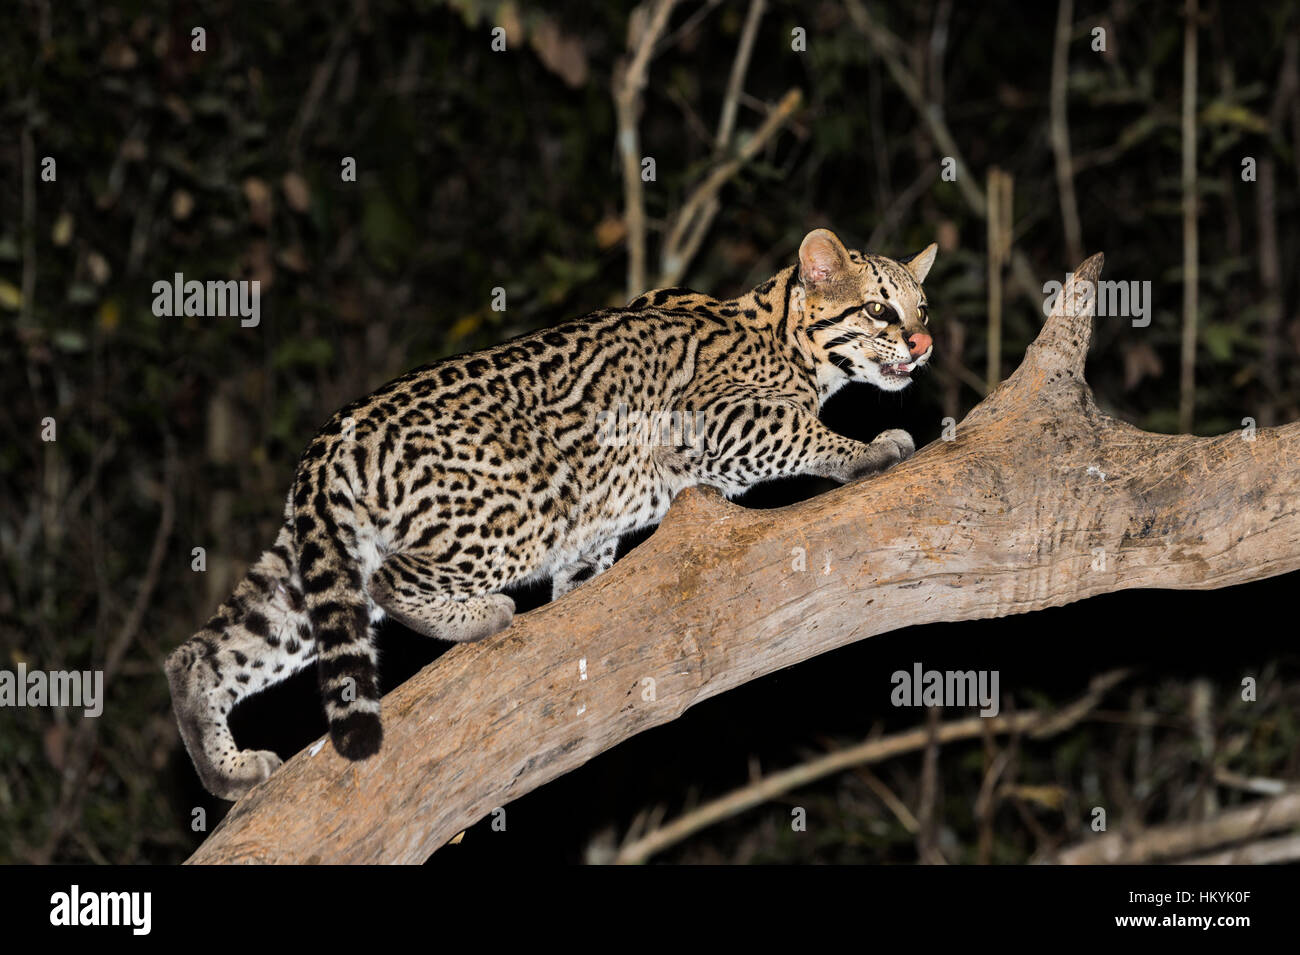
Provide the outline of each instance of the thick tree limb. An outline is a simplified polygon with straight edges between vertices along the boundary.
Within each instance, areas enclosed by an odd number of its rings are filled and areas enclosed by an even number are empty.
[[[192,862],[419,862],[476,820],[640,732],[674,719],[690,706],[756,678],[869,636],[917,624],[1002,616],[1070,603],[1096,594],[1140,587],[1211,589],[1300,569],[1300,423],[1259,431],[1252,442],[1235,433],[1213,438],[1149,434],[1100,412],[1082,376],[1093,312],[1088,287],[1101,270],[1099,254],[1081,265],[1019,369],[965,418],[952,441],[938,441],[883,475],[777,511],[747,511],[710,492],[686,491],[653,537],[610,570],[482,643],[458,646],[384,698],[385,748],[366,763],[348,764],[322,741],[297,756],[236,806],[193,857]],[[807,570],[792,570],[795,547],[807,551]]]

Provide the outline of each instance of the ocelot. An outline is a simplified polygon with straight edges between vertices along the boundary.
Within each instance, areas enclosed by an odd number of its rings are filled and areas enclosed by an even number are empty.
[[[288,495],[280,535],[201,630],[169,656],[166,667],[181,735],[206,788],[220,797],[237,798],[281,765],[272,751],[240,751],[227,725],[234,705],[316,661],[332,743],[345,758],[363,759],[378,751],[382,739],[375,628],[386,615],[427,636],[450,641],[474,641],[509,627],[515,607],[506,587],[549,577],[555,598],[612,565],[620,536],[660,521],[677,493],[689,485],[711,485],[732,496],[767,478],[804,474],[850,481],[882,470],[914,453],[913,439],[903,430],[884,431],[868,445],[833,433],[817,419],[821,404],[848,381],[863,381],[889,391],[902,389],[933,354],[923,282],[936,256],[935,245],[902,261],[848,250],[833,233],[819,228],[803,238],[797,261],[738,299],[721,300],[680,288],[648,292],[628,304],[419,368],[339,410],[305,449]],[[698,435],[642,433],[636,440],[609,440],[608,416],[628,410],[697,423]]]

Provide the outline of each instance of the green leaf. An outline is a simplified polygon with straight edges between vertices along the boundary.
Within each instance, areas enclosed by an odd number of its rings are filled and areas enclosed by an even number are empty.
[[[387,196],[381,193],[373,193],[367,202],[363,213],[362,230],[363,241],[368,253],[377,264],[390,271],[396,270],[408,255],[415,242],[414,229]]]
[[[295,338],[286,340],[276,347],[272,362],[274,368],[281,369],[302,365],[322,367],[330,365],[334,359],[334,348],[331,342],[322,338],[299,339]]]
[[[1238,326],[1224,323],[1210,323],[1203,330],[1203,340],[1208,351],[1212,357],[1221,362],[1227,362],[1232,358],[1234,346],[1242,334]]]

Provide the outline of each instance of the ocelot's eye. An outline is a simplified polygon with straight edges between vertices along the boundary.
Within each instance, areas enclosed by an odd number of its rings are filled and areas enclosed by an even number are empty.
[[[881,318],[885,315],[887,308],[885,305],[879,302],[872,302],[867,304],[866,309],[867,314],[872,317],[877,319]]]
[[[928,305],[920,305],[918,308],[918,316],[924,325],[928,325]]]

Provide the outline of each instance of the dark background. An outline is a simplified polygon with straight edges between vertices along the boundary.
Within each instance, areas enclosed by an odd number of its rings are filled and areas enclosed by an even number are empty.
[[[226,805],[203,794],[175,732],[161,660],[205,619],[274,534],[298,452],[334,409],[408,368],[627,299],[624,206],[610,78],[627,47],[628,12],[608,3],[60,3],[23,1],[10,12],[0,44],[0,303],[0,668],[105,669],[108,701],[98,721],[51,710],[0,710],[0,861],[179,862],[201,839],[188,825],[195,806],[214,824]],[[1185,8],[1179,3],[1075,3],[1065,79],[1081,248],[1066,234],[1049,125],[1055,3],[767,3],[740,99],[736,139],[720,157],[712,142],[748,3],[679,2],[651,66],[640,126],[641,152],[656,159],[657,181],[645,184],[652,285],[657,283],[663,228],[703,176],[751,134],[788,89],[801,90],[803,105],[721,191],[719,211],[682,281],[721,296],[745,291],[791,261],[805,231],[829,225],[851,246],[901,256],[938,240],[941,254],[926,284],[937,343],[934,369],[900,397],[852,387],[827,406],[827,422],[856,438],[901,425],[925,444],[983,396],[988,318],[988,223],[961,184],[939,180],[941,149],[919,106],[950,134],[978,194],[994,166],[1015,176],[1011,245],[1034,284],[1007,270],[1001,362],[1009,373],[1042,323],[1042,281],[1061,280],[1083,253],[1106,252],[1105,278],[1152,282],[1152,325],[1100,320],[1087,375],[1103,408],[1150,431],[1178,431],[1184,228],[1181,170]],[[479,824],[434,864],[601,859],[643,812],[677,813],[771,771],[925,718],[889,705],[889,674],[921,660],[928,669],[1000,669],[1005,710],[1061,706],[1114,666],[1137,667],[1091,720],[1046,743],[1009,739],[944,747],[928,782],[918,753],[871,769],[923,825],[912,833],[858,772],[841,773],[714,827],[656,858],[662,861],[914,862],[923,839],[951,862],[1018,862],[1085,837],[1089,809],[1106,805],[1113,827],[1195,819],[1250,797],[1215,774],[1294,781],[1300,771],[1300,684],[1289,609],[1297,575],[1215,593],[1136,592],[1007,620],[932,626],[882,635],[717,697],[509,806],[507,833]],[[1192,430],[1208,434],[1300,417],[1300,282],[1296,274],[1300,131],[1296,5],[1201,2],[1197,22],[1196,122],[1200,308]],[[242,706],[233,723],[241,745],[293,754],[325,730],[311,673]],[[244,330],[235,319],[154,317],[152,284],[180,270],[188,278],[261,280],[262,325]],[[431,661],[443,647],[390,625],[382,633],[386,687]],[[769,507],[817,492],[817,484],[793,482],[751,493],[744,503]],[[973,808],[987,769],[1006,747],[1014,752],[987,813]],[[1260,702],[1240,703],[1240,680],[1259,678]],[[790,807],[808,808],[808,833],[790,832]],[[357,182],[340,182],[341,157],[356,157]],[[40,181],[42,157],[57,158],[57,182]],[[490,50],[495,25],[507,28],[508,52]],[[57,419],[58,442],[39,440],[44,417]],[[1259,181],[1241,180],[1243,156],[1257,160]],[[206,548],[207,572],[190,570],[194,546]],[[189,48],[194,26],[206,28],[206,53]],[[807,52],[791,51],[792,29],[806,30]],[[507,290],[506,312],[489,308],[496,286]],[[1091,50],[1093,28],[1106,29],[1107,51]]]

